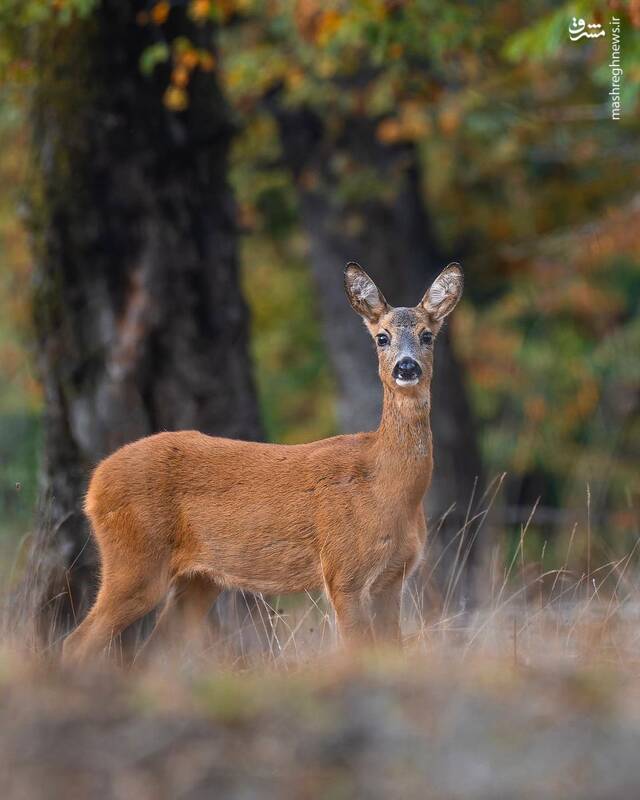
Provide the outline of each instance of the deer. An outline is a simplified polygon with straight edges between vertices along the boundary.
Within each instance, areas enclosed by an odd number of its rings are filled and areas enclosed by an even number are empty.
[[[433,472],[433,450],[430,420],[434,348],[439,330],[462,296],[464,272],[456,262],[442,269],[416,307],[391,307],[375,283],[357,263],[348,262],[343,276],[347,300],[361,317],[376,347],[383,398],[381,420],[376,431],[339,435],[306,444],[287,445],[233,440],[191,431],[161,432],[125,445],[99,463],[90,480],[84,506],[100,555],[101,575],[96,600],[81,624],[64,640],[63,659],[74,664],[105,652],[114,637],[163,603],[154,631],[203,628],[209,611],[224,588],[274,595],[324,590],[334,611],[341,640],[354,643],[401,642],[400,613],[402,587],[421,559],[427,534],[423,503]]]

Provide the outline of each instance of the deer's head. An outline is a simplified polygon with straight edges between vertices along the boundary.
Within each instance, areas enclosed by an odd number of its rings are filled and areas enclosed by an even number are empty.
[[[376,344],[379,366],[379,375],[384,385],[394,393],[400,392],[420,398],[428,392],[433,370],[433,350],[436,337],[447,315],[454,309],[462,294],[463,286],[463,273],[459,264],[451,263],[438,275],[417,306],[410,308],[390,306],[374,282],[356,262],[349,262],[345,270],[345,290],[352,307],[363,319]]]

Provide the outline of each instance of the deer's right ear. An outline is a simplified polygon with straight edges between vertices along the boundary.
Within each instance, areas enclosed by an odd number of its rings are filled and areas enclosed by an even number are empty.
[[[464,278],[461,266],[456,261],[448,265],[436,278],[422,299],[421,304],[431,316],[434,321],[441,322],[455,307],[462,295]]]
[[[390,308],[384,297],[374,282],[356,262],[349,262],[346,266],[344,276],[345,291],[350,303],[354,310],[368,321],[374,323]]]

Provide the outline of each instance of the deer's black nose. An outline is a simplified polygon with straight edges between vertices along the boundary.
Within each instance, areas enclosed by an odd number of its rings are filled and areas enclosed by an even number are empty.
[[[406,381],[410,381],[418,379],[422,375],[422,370],[419,364],[414,359],[407,357],[405,357],[396,363],[393,372],[394,379],[398,379]]]

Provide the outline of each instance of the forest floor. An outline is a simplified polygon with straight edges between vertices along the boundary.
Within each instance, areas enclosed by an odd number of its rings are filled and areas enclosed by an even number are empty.
[[[587,605],[536,609],[511,608],[509,615],[479,614],[466,628],[432,624],[411,638],[405,652],[347,653],[330,648],[289,658],[271,656],[251,666],[236,667],[212,657],[160,662],[127,670],[105,667],[69,671],[8,647],[0,657],[0,797],[4,800],[42,800],[103,798],[147,800],[217,798],[233,800],[341,800],[349,798],[473,800],[503,798],[632,798],[640,796],[640,661],[637,608]]]

